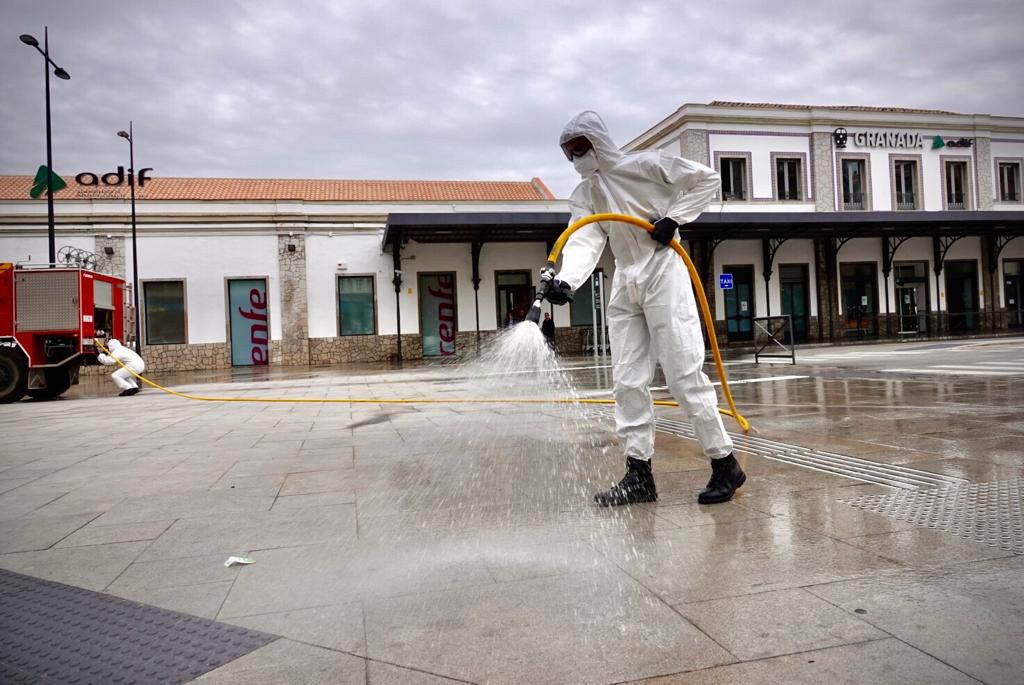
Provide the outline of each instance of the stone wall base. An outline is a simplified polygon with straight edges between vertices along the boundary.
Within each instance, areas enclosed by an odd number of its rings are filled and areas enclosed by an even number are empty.
[[[203,344],[157,345],[143,347],[143,352],[147,372],[160,371],[223,369],[231,367],[230,345],[226,343],[209,343]]]

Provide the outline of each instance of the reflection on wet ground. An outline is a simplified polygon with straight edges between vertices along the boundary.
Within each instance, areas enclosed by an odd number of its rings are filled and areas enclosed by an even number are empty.
[[[1018,682],[1024,661],[1017,646],[1024,641],[1024,557],[1008,549],[851,504],[904,490],[740,452],[750,478],[733,502],[707,507],[694,501],[708,477],[708,465],[693,440],[659,432],[654,465],[661,500],[653,504],[610,510],[593,507],[590,494],[621,476],[622,460],[607,411],[559,405],[493,404],[282,404],[190,402],[148,390],[133,398],[116,398],[106,377],[90,377],[60,402],[19,402],[0,411],[0,567],[279,635],[281,639],[203,677],[202,681],[430,683],[611,683],[649,678],[649,683],[782,682]],[[905,376],[835,365],[763,366],[730,364],[730,378],[756,380],[732,387],[736,402],[763,439],[946,476],[950,482],[1007,483],[1024,476],[1023,377]],[[598,398],[612,386],[608,360],[565,359],[566,377],[548,384],[549,366],[522,373],[464,365],[295,369],[155,375],[157,381],[206,395],[390,399],[579,394]],[[251,556],[256,564],[225,568],[230,555]],[[678,409],[658,409],[660,418],[686,419]]]

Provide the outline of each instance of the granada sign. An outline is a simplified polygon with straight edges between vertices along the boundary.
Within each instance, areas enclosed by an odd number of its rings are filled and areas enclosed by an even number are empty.
[[[899,148],[920,148],[924,146],[922,134],[887,130],[878,131],[856,132],[852,134],[854,144],[860,147]]]

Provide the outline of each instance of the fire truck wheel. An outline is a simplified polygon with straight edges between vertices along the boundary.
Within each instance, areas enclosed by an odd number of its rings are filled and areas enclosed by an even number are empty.
[[[21,353],[17,350],[9,348],[0,348],[0,403],[11,403],[19,400],[26,394],[28,370],[26,361]]]
[[[61,395],[69,389],[71,384],[70,369],[65,366],[54,369],[45,369],[45,376],[47,387],[43,389],[33,390],[28,390],[27,393],[31,398],[39,400],[47,400],[55,398]]]

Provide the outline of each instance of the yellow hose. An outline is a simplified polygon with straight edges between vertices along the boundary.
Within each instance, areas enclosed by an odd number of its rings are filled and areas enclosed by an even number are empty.
[[[115,362],[145,384],[174,396],[189,400],[212,402],[295,403],[397,404],[575,404],[610,405],[615,403],[614,399],[568,398],[537,399],[519,398],[469,399],[411,399],[333,398],[271,398],[249,397],[213,397],[179,392],[155,383],[132,370],[115,358]],[[693,286],[699,300],[718,372],[729,410],[718,408],[721,414],[733,417],[745,432],[749,432],[750,424],[737,410],[727,383],[726,373],[722,364],[709,307],[698,274],[688,255],[678,242],[674,240],[669,245],[684,261],[690,273]],[[575,231],[591,223],[602,221],[617,221],[631,224],[649,232],[653,231],[653,225],[641,219],[622,214],[604,213],[585,217],[569,226],[558,238],[548,258],[551,263],[556,262],[566,242]],[[680,407],[676,401],[657,400],[652,403],[657,406]],[[95,343],[104,353],[109,355],[108,349],[98,339]]]
[[[669,245],[683,260],[689,272],[694,290],[700,304],[705,326],[712,349],[717,371],[722,384],[722,390],[730,410],[718,409],[721,414],[733,417],[745,432],[749,432],[750,424],[736,409],[728,384],[725,370],[722,362],[713,320],[700,277],[690,258],[678,241],[673,239]],[[585,217],[575,222],[566,228],[556,241],[548,257],[548,261],[552,264],[556,262],[571,235],[585,226],[595,222],[612,221],[631,224],[650,233],[654,230],[653,224],[640,218],[614,213],[601,213]]]
[[[548,399],[524,398],[466,399],[426,399],[422,398],[412,399],[334,398],[272,398],[250,397],[213,397],[179,392],[161,385],[141,375],[114,358],[115,362],[134,376],[138,380],[156,389],[177,397],[194,401],[217,402],[288,403],[336,403],[359,404],[541,404],[579,404],[608,405],[616,403],[613,399],[574,398],[552,398]],[[658,406],[679,407],[678,403],[673,401],[660,400],[653,403]],[[96,339],[95,344],[103,352],[109,355],[109,350]]]

